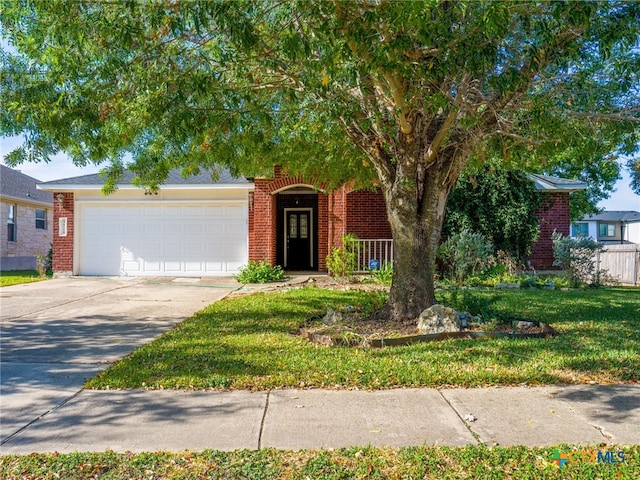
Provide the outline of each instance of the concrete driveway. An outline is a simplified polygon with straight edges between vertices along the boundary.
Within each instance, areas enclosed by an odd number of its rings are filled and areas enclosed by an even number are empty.
[[[231,278],[208,279],[158,278],[151,279],[131,278],[75,277],[0,288],[0,445],[24,428],[51,410],[67,402],[81,391],[84,381],[101,371],[139,346],[152,340],[201,309],[222,298],[240,285]]]

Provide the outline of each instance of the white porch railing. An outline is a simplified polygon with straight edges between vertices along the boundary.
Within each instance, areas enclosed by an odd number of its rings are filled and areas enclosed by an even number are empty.
[[[387,264],[393,261],[393,239],[359,239],[353,242],[353,250],[356,254],[357,273],[361,273],[368,272],[370,261],[374,260],[378,261],[379,267],[383,267]]]

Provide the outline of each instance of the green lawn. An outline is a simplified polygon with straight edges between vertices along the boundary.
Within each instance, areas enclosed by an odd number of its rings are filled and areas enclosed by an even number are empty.
[[[0,272],[0,287],[40,281],[47,279],[51,277],[41,277],[37,271],[33,270],[22,270],[18,271],[4,271]]]
[[[494,312],[509,312],[518,316],[550,323],[560,332],[559,336],[546,339],[513,339],[452,340],[381,349],[316,346],[294,334],[299,324],[309,317],[326,311],[327,307],[340,308],[348,305],[372,309],[381,302],[379,295],[350,290],[344,291],[304,288],[281,293],[260,294],[221,301],[196,314],[157,340],[140,348],[85,384],[90,388],[104,388],[267,389],[281,387],[357,388],[376,389],[409,386],[433,387],[571,383],[636,382],[640,375],[640,289],[618,288],[568,291],[524,290],[511,291],[479,290],[464,295],[441,292],[442,301],[460,308],[465,305]]]
[[[579,460],[582,452],[597,452],[598,448],[561,445],[543,448],[466,446],[462,448],[435,447],[379,448],[351,448],[347,449],[291,452],[271,449],[256,451],[245,450],[232,452],[206,451],[201,452],[120,454],[114,453],[37,454],[0,457],[0,477],[6,480],[63,478],[69,480],[93,478],[105,479],[150,479],[344,479],[348,478],[371,479],[532,479],[616,479],[635,480],[640,478],[640,446],[617,447],[613,446],[600,447],[600,452],[623,452],[624,462],[613,464]],[[560,453],[573,454],[575,460],[560,467],[551,460],[557,448]]]

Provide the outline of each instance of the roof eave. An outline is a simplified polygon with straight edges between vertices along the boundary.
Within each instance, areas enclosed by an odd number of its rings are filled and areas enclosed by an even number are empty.
[[[585,182],[571,181],[571,183],[560,183],[562,182],[553,183],[546,180],[540,176],[535,174],[528,174],[527,176],[531,179],[538,190],[548,191],[563,192],[572,192],[585,190],[589,187]]]
[[[5,194],[1,194],[0,199],[5,200],[9,200],[13,202],[18,202],[51,207],[53,204],[53,198],[50,202],[31,198],[17,197]]]
[[[157,188],[160,190],[227,190],[231,189],[254,190],[254,185],[250,183],[241,183],[237,184],[210,184],[194,185],[176,184],[162,185]],[[103,185],[90,185],[68,184],[37,184],[36,187],[40,190],[55,192],[72,191],[81,191],[102,190]],[[123,185],[117,185],[117,190],[143,190],[146,188],[127,184]]]

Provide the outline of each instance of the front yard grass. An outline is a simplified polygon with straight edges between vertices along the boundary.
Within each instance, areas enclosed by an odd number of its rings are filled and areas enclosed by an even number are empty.
[[[552,324],[561,335],[544,339],[459,339],[380,349],[329,347],[312,344],[295,334],[299,325],[309,317],[324,313],[328,307],[343,308],[349,305],[372,309],[381,302],[380,293],[368,293],[354,290],[338,291],[311,287],[276,293],[251,295],[218,302],[191,317],[158,339],[138,349],[86,383],[87,388],[249,389],[256,390],[291,387],[306,388],[344,388],[381,389],[397,387],[472,387],[497,385],[636,382],[640,375],[640,289],[619,288],[563,291],[531,290],[506,291],[474,290],[466,301],[479,305],[490,305],[493,311],[506,311],[515,315]],[[449,292],[439,292],[441,302],[460,302]]]
[[[0,477],[9,480],[32,478],[63,478],[69,480],[93,478],[108,479],[190,479],[195,478],[218,479],[344,479],[349,478],[372,479],[390,478],[415,479],[594,479],[623,479],[628,480],[640,478],[640,446],[617,447],[609,445],[598,448],[562,445],[542,448],[510,447],[489,447],[474,445],[459,448],[435,447],[377,448],[373,447],[326,450],[306,450],[295,452],[270,449],[255,451],[244,450],[231,452],[210,451],[171,453],[113,453],[36,454],[0,457]],[[624,462],[613,464],[581,460],[580,452],[598,452],[623,452]],[[567,454],[576,452],[573,460],[560,467],[551,458],[558,458],[555,450]]]
[[[46,276],[42,278],[37,271],[33,270],[20,270],[18,271],[4,271],[0,272],[0,287],[20,284],[27,283],[36,282],[49,279],[50,277]]]

